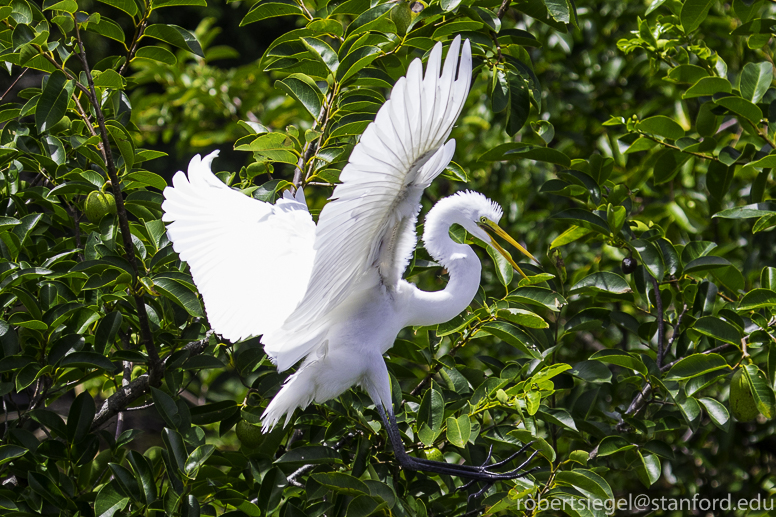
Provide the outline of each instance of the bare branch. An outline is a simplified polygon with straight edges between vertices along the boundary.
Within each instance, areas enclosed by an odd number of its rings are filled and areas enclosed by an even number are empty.
[[[115,393],[105,400],[95,416],[92,423],[92,430],[95,430],[107,422],[114,416],[124,410],[132,403],[147,393],[152,385],[148,374],[143,374],[122,387]],[[181,350],[188,350],[191,356],[200,355],[207,347],[212,331],[209,331],[202,340],[191,342],[184,346]],[[160,377],[164,375],[166,363],[162,362],[159,369]]]
[[[79,57],[89,84],[88,95],[89,99],[95,111],[109,178],[115,199],[120,228],[126,257],[130,264],[134,273],[135,286],[139,283],[140,276],[130,231],[127,212],[124,204],[118,175],[112,155],[107,129],[86,56],[77,20],[74,17],[74,22],[79,49]],[[153,339],[142,293],[133,292],[140,328],[141,339],[149,355],[150,361],[149,375],[150,373],[152,386],[158,384],[162,377],[161,361]]]

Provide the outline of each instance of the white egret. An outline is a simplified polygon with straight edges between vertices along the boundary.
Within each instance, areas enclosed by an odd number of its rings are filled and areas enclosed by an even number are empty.
[[[404,468],[468,477],[489,482],[521,476],[518,469],[503,474],[489,469],[500,464],[478,466],[458,465],[410,457],[405,451],[393,413],[388,372],[383,356],[403,327],[436,324],[450,320],[468,307],[480,284],[481,263],[470,246],[454,242],[449,235],[450,226],[457,223],[478,239],[494,245],[519,272],[518,266],[487,232],[496,233],[535,261],[529,253],[497,226],[503,210],[496,204],[477,192],[462,192],[440,200],[426,216],[423,238],[426,251],[450,273],[445,290],[427,293],[401,278],[416,245],[415,229],[422,191],[443,171],[453,156],[456,141],[447,139],[468,95],[472,70],[470,43],[465,41],[459,62],[460,37],[454,38],[443,67],[441,42],[431,51],[424,77],[420,59],[414,60],[355,147],[328,204],[322,209],[317,227],[310,216],[301,187],[293,197],[288,190],[275,205],[258,201],[228,187],[213,175],[210,166],[217,153],[191,159],[187,176],[179,171],[165,192],[164,216],[174,248],[189,265],[213,329],[232,342],[260,334],[267,354],[281,372],[303,360],[295,374],[291,375],[263,413],[263,428],[270,429],[284,417],[287,425],[295,409],[334,398],[356,384],[368,392],[384,422],[398,460]]]

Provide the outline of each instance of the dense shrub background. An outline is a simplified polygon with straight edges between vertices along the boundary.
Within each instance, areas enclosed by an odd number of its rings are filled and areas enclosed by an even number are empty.
[[[758,0],[581,1],[563,0],[388,2],[380,0],[223,2],[199,0],[0,0],[0,364],[1,407],[0,508],[7,515],[398,515],[531,514],[527,500],[606,500],[644,493],[655,497],[770,498],[774,492],[776,345],[776,206],[771,168],[776,166],[776,93],[773,84],[774,3]],[[439,327],[404,330],[388,355],[395,409],[412,455],[481,464],[492,445],[495,459],[504,459],[528,441],[540,454],[529,466],[540,468],[522,479],[496,484],[477,500],[459,479],[399,471],[370,399],[358,390],[296,413],[291,426],[261,435],[258,417],[283,380],[267,360],[258,339],[229,344],[210,331],[192,278],[171,247],[160,219],[161,192],[175,171],[184,168],[193,154],[222,149],[214,167],[225,182],[260,200],[271,201],[296,179],[317,216],[358,138],[410,61],[459,33],[472,40],[476,62],[472,90],[453,136],[458,142],[454,165],[424,195],[424,210],[443,196],[466,187],[481,191],[505,207],[503,225],[543,262],[526,281],[484,252],[482,289],[467,313]],[[424,289],[440,289],[447,278],[419,246],[407,276]],[[567,508],[568,515],[604,515],[606,511]],[[702,511],[664,510],[654,515],[703,515]],[[293,275],[293,271],[255,271],[254,275]]]

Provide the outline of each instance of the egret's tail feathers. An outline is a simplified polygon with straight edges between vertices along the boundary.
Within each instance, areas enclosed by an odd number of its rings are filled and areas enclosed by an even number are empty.
[[[285,414],[284,427],[288,425],[295,410],[298,408],[304,409],[311,403],[314,397],[314,390],[311,390],[304,382],[300,382],[300,375],[303,370],[301,370],[289,378],[278,393],[272,400],[266,409],[262,416],[262,430],[266,432],[273,429]]]

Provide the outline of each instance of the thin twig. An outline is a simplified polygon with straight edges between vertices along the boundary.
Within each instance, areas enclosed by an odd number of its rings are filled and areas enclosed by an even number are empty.
[[[148,17],[152,11],[149,9],[141,20],[138,26],[133,37],[133,40],[128,51],[127,58],[118,71],[119,76],[123,74],[127,66],[134,56],[140,39],[147,24]]]
[[[678,317],[673,329],[671,337],[666,345],[666,349],[670,350],[673,344],[679,335],[679,328],[681,324],[683,318],[687,311],[687,304],[685,303],[681,312]]]
[[[665,353],[664,346],[665,323],[664,318],[662,298],[661,299],[659,283],[656,278],[651,275],[651,273],[647,272],[653,287],[653,291],[656,299],[655,301],[658,314],[658,344],[657,359],[656,363],[659,369],[661,368],[664,354]]]
[[[683,153],[688,154],[704,159],[712,161],[721,161],[719,158],[701,153],[698,152],[686,151],[675,145],[669,144],[664,141],[658,139],[648,134],[640,133],[642,136],[647,138],[665,147],[677,150]]]
[[[79,55],[89,86],[89,99],[95,111],[108,173],[116,204],[117,211],[126,257],[132,268],[136,286],[139,281],[140,275],[137,263],[128,220],[127,212],[124,204],[118,175],[113,158],[107,129],[88,63],[77,20],[73,17],[79,49]],[[161,361],[153,339],[143,297],[139,292],[133,292],[139,322],[141,338],[149,355],[150,363],[149,373],[152,385],[158,384],[161,380]]]
[[[30,68],[24,68],[21,72],[17,77],[0,97],[0,101],[2,101],[5,97],[14,87],[17,83],[25,74],[29,69]]]

